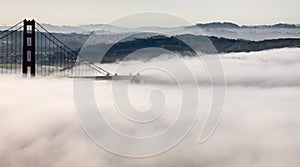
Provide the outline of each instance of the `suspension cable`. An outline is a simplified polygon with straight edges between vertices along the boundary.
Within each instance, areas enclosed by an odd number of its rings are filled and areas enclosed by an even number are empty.
[[[23,22],[23,20],[13,26],[6,30],[1,32],[0,35],[0,36],[7,32],[16,27]],[[21,27],[23,27],[22,25]]]
[[[17,29],[13,31],[9,31],[11,32],[7,34],[0,38],[1,39],[5,38],[6,37],[19,30],[24,26],[20,27]]]
[[[65,52],[69,55],[76,59],[77,59],[77,56],[74,56],[74,53],[70,52],[71,51],[74,51],[68,47],[64,44],[63,43],[61,44],[65,47],[63,47],[56,42],[52,39],[47,36],[39,30],[37,29],[38,32],[42,34],[41,35],[48,39],[50,41]],[[97,66],[95,67],[91,66],[94,65],[94,64],[85,59],[84,59],[80,57],[81,58],[78,58],[78,61],[83,63],[89,67],[100,73],[104,74],[105,75],[112,75],[112,74],[103,69]],[[76,53],[75,50],[74,52]],[[67,50],[71,50],[69,51]],[[68,49],[65,49],[66,48]]]
[[[48,34],[56,40],[62,45],[68,49],[72,52],[73,52],[73,54],[77,55],[78,53],[74,51],[74,50],[70,48],[60,40],[57,38],[51,33],[40,24],[37,22],[36,22],[39,27],[41,28]],[[97,65],[82,57],[79,58],[83,60],[83,61],[87,61],[86,62],[95,66],[95,68],[99,68],[101,71],[105,71],[103,72],[110,75],[112,75],[111,73],[105,70]],[[42,31],[40,31],[37,29],[40,33]],[[77,56],[73,57],[76,58],[77,58]],[[58,45],[57,43],[56,45]]]
[[[53,43],[58,47],[71,56],[76,59],[78,58],[78,61],[83,63],[89,67],[95,70],[100,73],[104,74],[105,75],[112,75],[111,73],[107,71],[96,65],[88,60],[81,57],[74,56],[75,52],[77,56],[77,53],[73,50],[67,46],[55,37],[53,35],[50,37],[54,37],[54,39],[56,39],[60,44],[61,42],[61,45],[54,41],[54,40],[47,36],[38,29],[36,30],[42,34],[42,36],[43,36]],[[62,44],[63,46],[63,47],[61,46]],[[65,49],[66,48],[68,49]],[[71,51],[68,51],[69,50]]]

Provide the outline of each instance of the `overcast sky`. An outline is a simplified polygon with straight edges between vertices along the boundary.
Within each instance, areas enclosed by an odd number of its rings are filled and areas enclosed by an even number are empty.
[[[120,17],[135,13],[149,11],[163,12],[176,15],[181,17],[192,23],[202,22],[225,21],[229,21],[244,25],[271,24],[282,22],[287,23],[300,23],[300,0],[23,0],[0,0],[1,4],[0,9],[0,25],[11,25],[25,18],[34,18],[40,22],[59,25],[75,25],[101,23],[108,23]]]

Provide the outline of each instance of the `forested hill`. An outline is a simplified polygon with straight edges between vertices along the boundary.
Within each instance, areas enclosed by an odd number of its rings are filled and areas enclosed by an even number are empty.
[[[156,47],[164,49],[180,54],[184,56],[190,56],[194,54],[193,52],[201,52],[209,54],[221,53],[240,52],[244,52],[259,51],[278,48],[293,47],[300,47],[300,38],[271,39],[271,40],[254,41],[239,39],[232,39],[213,37],[214,36],[208,37],[199,35],[185,34],[184,35],[168,36],[159,36],[161,35],[153,36],[131,38],[124,41],[124,40],[115,44],[112,44],[104,38],[111,38],[111,35],[105,36],[99,36],[100,41],[96,43],[88,49],[88,54],[85,56],[92,61],[99,61],[99,56],[104,54],[105,49],[110,48],[103,59],[102,58],[103,62],[113,62],[117,60],[121,60],[128,55],[143,48]],[[81,48],[85,42],[90,36],[86,34],[79,34],[71,33],[73,34],[54,33],[55,36],[73,49],[79,52]],[[148,55],[153,54],[150,56],[159,56],[159,53],[151,53]],[[141,59],[144,57],[134,57],[137,59]],[[194,46],[191,49],[190,44]]]
[[[239,52],[243,52],[260,51],[264,50],[280,48],[291,47],[300,47],[300,39],[277,39],[258,41],[239,40],[235,40],[223,38],[209,37],[209,38],[214,45],[218,52],[219,53]]]
[[[145,48],[156,47],[168,50],[172,52],[178,53],[184,56],[193,56],[195,52],[200,52],[210,54],[222,53],[239,52],[243,52],[260,51],[279,48],[292,47],[300,47],[300,39],[280,39],[257,41],[252,41],[239,39],[239,40],[230,39],[213,37],[209,37],[189,35],[183,35],[175,37],[155,36],[148,38],[140,39],[136,39],[129,41],[120,42],[116,44],[114,44],[106,54],[103,61],[109,62],[114,61],[118,59],[122,59],[135,51]],[[188,41],[188,43],[193,45],[197,47],[191,47],[183,41]],[[159,56],[157,55],[152,55],[149,53],[148,55],[154,56]],[[144,58],[142,57],[138,57],[135,59]],[[185,40],[179,40],[183,38]],[[102,47],[99,44],[98,47]]]

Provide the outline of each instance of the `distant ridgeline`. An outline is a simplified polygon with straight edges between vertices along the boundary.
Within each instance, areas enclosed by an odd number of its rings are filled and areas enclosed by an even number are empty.
[[[293,47],[300,47],[300,39],[294,39],[290,38],[284,39],[277,39],[258,41],[252,41],[240,39],[232,39],[213,37],[198,36],[196,35],[186,34],[184,35],[180,35],[168,37],[159,35],[147,37],[139,38],[134,38],[126,40],[121,41],[113,45],[108,43],[98,43],[87,48],[84,56],[91,61],[98,62],[100,58],[99,55],[104,55],[104,50],[110,48],[106,53],[102,60],[103,63],[109,63],[124,59],[127,56],[134,52],[144,48],[149,48],[153,47],[168,50],[171,52],[177,53],[183,56],[191,56],[195,55],[195,53],[200,51],[207,54],[223,53],[238,52],[244,52],[259,51],[278,48]],[[89,35],[81,34],[70,34],[54,33],[55,36],[63,41],[67,45],[73,49],[79,52],[84,42],[88,39]],[[138,55],[138,57],[131,56],[130,60],[131,59],[142,59],[146,58],[159,56],[161,52],[153,53],[151,49],[152,53],[146,54],[144,58],[143,55]],[[197,47],[190,48],[189,45],[181,41],[187,41],[192,44]],[[225,26],[232,27],[236,27],[235,25],[229,24]],[[210,46],[214,46],[214,50],[206,44],[210,42]],[[208,26],[217,26],[214,24],[212,25],[205,25]],[[196,49],[194,53],[193,49]]]
[[[300,26],[299,26],[295,24],[287,24],[281,23],[272,25],[268,25],[252,26],[240,26],[236,24],[229,22],[219,23],[221,22],[212,22],[214,23],[200,24],[196,24],[199,28],[208,29],[219,29],[217,28],[226,29],[244,28],[299,28]]]
[[[194,56],[196,52],[200,52],[208,54],[222,53],[239,52],[264,51],[262,50],[290,47],[300,47],[300,39],[278,39],[258,41],[252,41],[240,39],[236,40],[235,39],[231,39],[212,37],[208,37],[192,35],[180,35],[174,37],[158,36],[154,36],[147,38],[128,40],[130,41],[122,41],[117,43],[112,46],[108,44],[98,44],[88,49],[90,53],[87,54],[87,58],[93,61],[99,61],[98,55],[101,53],[101,55],[104,55],[102,48],[110,48],[105,54],[102,60],[103,63],[108,63],[117,61],[125,58],[128,60],[127,56],[141,49],[148,48],[159,48],[174,52],[183,56]],[[147,59],[159,56],[161,53],[154,50],[150,50],[151,53],[148,54],[144,51],[143,54],[137,54],[136,57],[132,56],[128,59]],[[194,43],[196,47],[191,48],[190,46],[181,41],[189,41],[189,43]],[[210,42],[210,46],[206,44]],[[211,46],[214,46],[213,51]],[[196,49],[194,53],[194,49]]]

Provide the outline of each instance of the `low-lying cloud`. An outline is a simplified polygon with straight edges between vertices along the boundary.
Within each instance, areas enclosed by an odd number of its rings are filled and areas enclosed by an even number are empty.
[[[300,153],[300,138],[298,134],[300,126],[299,104],[300,92],[300,49],[281,49],[251,53],[239,53],[218,55],[222,63],[227,80],[226,103],[222,121],[213,135],[207,142],[199,144],[197,139],[211,101],[211,93],[206,83],[208,78],[204,68],[198,58],[187,58],[183,60],[194,74],[199,86],[199,102],[200,112],[196,123],[191,132],[175,147],[168,152],[144,159],[138,159],[121,157],[103,150],[90,140],[82,130],[76,114],[76,110],[73,98],[73,79],[57,79],[53,78],[23,79],[19,77],[1,76],[0,91],[0,166],[24,167],[35,166],[52,166],[56,167],[75,166],[87,166],[91,167],[106,166],[204,166],[211,167],[228,166],[233,167],[248,166],[263,167],[267,166],[278,167],[285,166],[298,167],[300,163],[299,157]],[[176,119],[176,115],[172,115],[172,111],[178,109],[178,90],[176,85],[151,83],[130,85],[130,98],[134,106],[141,109],[149,107],[149,98],[151,90],[158,88],[162,89],[166,96],[168,109],[166,114],[152,126],[143,125],[144,131],[138,131],[142,128],[118,115],[112,99],[110,82],[102,81],[95,81],[95,98],[102,111],[115,127],[126,133],[133,135],[148,135],[159,131],[169,125]],[[146,62],[144,66],[153,66],[160,64],[166,67],[177,68],[171,65],[174,60],[162,59],[158,59]],[[120,67],[126,75],[137,67],[139,62],[124,62]],[[188,84],[191,80],[179,72],[175,75],[182,78]],[[117,64],[111,65],[106,64],[105,68],[114,71],[118,66]],[[154,71],[150,71],[146,74],[155,77],[162,75]],[[160,79],[170,80],[163,77],[158,77]]]

